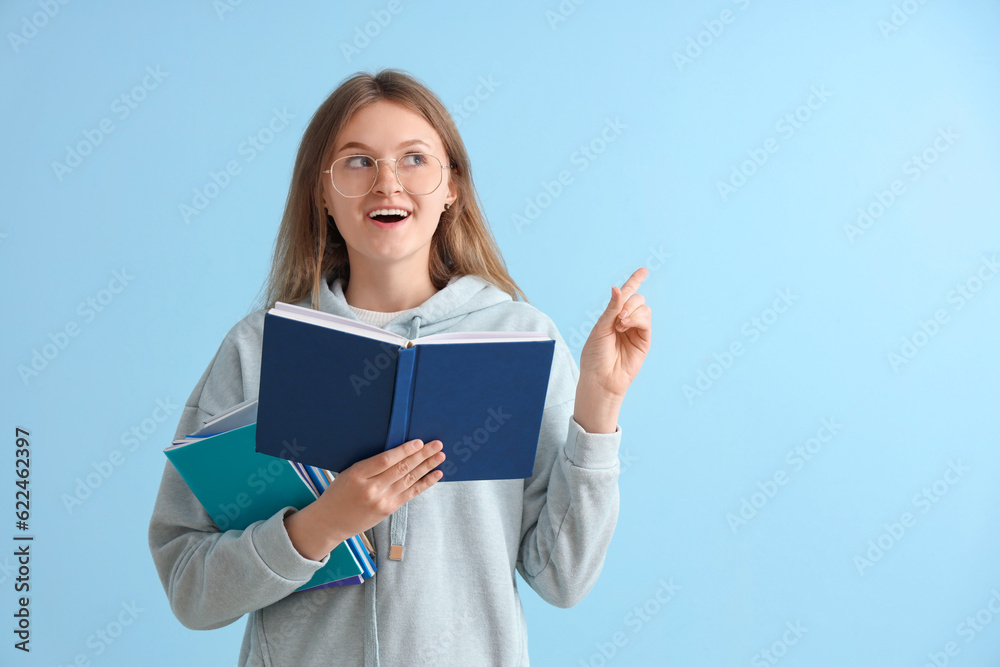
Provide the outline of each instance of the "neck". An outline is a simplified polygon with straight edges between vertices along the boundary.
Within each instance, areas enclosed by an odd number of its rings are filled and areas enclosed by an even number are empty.
[[[350,279],[344,294],[349,305],[366,310],[381,312],[394,312],[418,307],[438,291],[431,281],[426,262],[422,266],[422,271],[413,266],[406,267],[395,264],[383,264],[376,266],[366,262],[351,262]]]

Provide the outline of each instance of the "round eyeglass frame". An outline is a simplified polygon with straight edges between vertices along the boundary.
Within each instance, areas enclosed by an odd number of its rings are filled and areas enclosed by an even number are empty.
[[[409,194],[416,196],[422,196],[431,194],[437,190],[443,181],[443,174],[440,178],[436,186],[428,192],[424,193],[414,193],[407,189],[402,183],[398,174],[398,160],[409,155],[423,155],[433,159],[438,162],[442,170],[447,169],[456,169],[455,165],[451,164],[445,165],[435,156],[427,153],[408,153],[396,158],[375,158],[371,156],[362,154],[353,154],[339,158],[333,162],[330,168],[322,171],[321,173],[330,173],[330,183],[340,195],[346,198],[356,198],[363,197],[370,193],[378,181],[379,167],[379,161],[394,161],[393,173],[397,181],[402,189]],[[348,195],[339,190],[336,185],[333,178],[333,166],[342,161],[355,157],[365,157],[376,163],[376,171],[370,187],[365,193],[358,195]]]

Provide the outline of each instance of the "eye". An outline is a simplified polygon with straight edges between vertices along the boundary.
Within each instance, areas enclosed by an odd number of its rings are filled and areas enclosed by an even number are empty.
[[[345,157],[344,163],[346,168],[351,169],[366,169],[374,167],[374,161],[371,157],[362,155]]]
[[[419,153],[413,153],[411,154],[407,154],[399,158],[399,164],[401,167],[408,168],[422,167],[427,165],[428,159],[426,155]]]

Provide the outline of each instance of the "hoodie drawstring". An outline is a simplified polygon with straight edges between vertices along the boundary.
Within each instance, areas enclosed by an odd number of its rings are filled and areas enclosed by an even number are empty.
[[[376,596],[378,572],[365,582],[366,626],[364,636],[364,667],[379,667],[377,620],[377,603]],[[408,504],[404,504],[390,516],[390,541],[389,560],[402,560],[407,528]],[[419,335],[420,324],[421,320],[420,316],[414,316],[408,336],[408,340],[415,340]],[[382,567],[389,562],[383,558]]]
[[[364,634],[364,667],[379,667],[377,626],[376,619],[376,573],[363,584],[365,590],[366,620]]]

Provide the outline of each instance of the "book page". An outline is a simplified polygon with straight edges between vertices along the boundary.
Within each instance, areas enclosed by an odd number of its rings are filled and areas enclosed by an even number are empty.
[[[257,399],[249,399],[204,422],[203,426],[189,436],[201,436],[215,434],[230,430],[256,422],[257,418]]]
[[[325,312],[277,301],[275,305],[269,312],[276,315],[341,331],[409,348],[414,344],[436,344],[486,342],[531,341],[541,341],[552,340],[542,332],[511,331],[507,332],[451,332],[434,334],[412,341],[378,327]]]
[[[277,302],[269,313],[283,317],[373,339],[402,346],[407,343],[407,339],[375,326],[328,313],[281,302]]]
[[[540,332],[531,332],[511,331],[509,332],[451,332],[435,334],[420,338],[413,342],[418,344],[474,343],[479,342],[486,343],[528,341],[546,341],[552,339]]]

